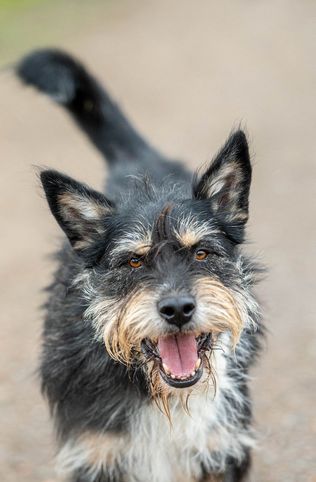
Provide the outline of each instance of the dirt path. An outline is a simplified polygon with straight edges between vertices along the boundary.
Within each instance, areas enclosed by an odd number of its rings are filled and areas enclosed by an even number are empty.
[[[259,289],[270,331],[267,350],[254,374],[253,389],[261,448],[256,456],[253,477],[254,482],[311,482],[316,480],[315,449],[315,356],[315,280],[316,263],[315,184],[316,180],[315,141],[315,37],[313,33],[316,10],[314,3],[307,0],[299,2],[284,1],[248,2],[241,0],[216,2],[200,1],[151,0],[146,2],[128,2],[124,8],[110,10],[100,2],[96,5],[92,21],[65,41],[56,36],[56,44],[67,48],[87,62],[100,79],[104,80],[143,132],[168,153],[188,160],[193,168],[209,158],[225,139],[232,126],[241,122],[247,125],[255,156],[255,175],[251,198],[250,251],[262,252],[270,270],[269,278]],[[1,441],[0,480],[6,482],[57,482],[53,470],[51,429],[45,405],[40,397],[35,371],[41,325],[39,305],[44,299],[39,289],[49,281],[53,263],[46,257],[58,243],[59,232],[42,198],[34,175],[33,164],[47,165],[64,171],[95,186],[101,187],[105,170],[99,156],[70,122],[66,115],[47,100],[22,87],[7,73],[0,76],[1,190],[1,332],[0,373]]]

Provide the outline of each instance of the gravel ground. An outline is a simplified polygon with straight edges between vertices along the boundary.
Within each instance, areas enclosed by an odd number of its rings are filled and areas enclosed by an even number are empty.
[[[210,158],[225,139],[231,128],[241,122],[248,130],[254,156],[254,181],[252,191],[248,250],[261,254],[269,269],[269,275],[258,291],[264,306],[266,322],[270,332],[265,352],[253,376],[252,390],[254,395],[256,423],[260,438],[252,479],[256,482],[316,482],[315,443],[316,426],[315,413],[315,289],[314,274],[316,267],[315,183],[316,179],[315,145],[315,3],[307,0],[252,2],[241,0],[216,2],[210,1],[141,0],[110,7],[105,1],[96,3],[87,23],[53,38],[54,44],[66,48],[83,59],[116,96],[142,131],[166,152],[183,159],[193,168]],[[48,255],[58,244],[60,233],[43,200],[36,178],[34,164],[51,166],[100,188],[104,179],[105,169],[102,160],[64,113],[46,99],[21,86],[8,71],[0,75],[1,188],[1,332],[0,373],[1,389],[0,480],[6,482],[58,482],[53,470],[54,451],[48,413],[39,393],[36,371],[41,323],[40,305],[45,298],[40,289],[49,282],[53,265]]]

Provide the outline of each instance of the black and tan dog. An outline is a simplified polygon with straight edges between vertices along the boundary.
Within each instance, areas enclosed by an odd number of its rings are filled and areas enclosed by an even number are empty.
[[[59,451],[57,462],[61,474],[73,482],[163,482],[240,481],[245,479],[250,463],[250,453],[254,440],[251,424],[251,404],[248,391],[248,371],[259,349],[262,332],[257,305],[252,292],[258,273],[257,265],[240,251],[248,215],[248,198],[251,179],[251,168],[246,137],[242,131],[234,131],[206,171],[195,177],[178,163],[167,159],[145,142],[129,123],[115,103],[77,61],[58,51],[45,50],[32,53],[19,64],[16,72],[24,82],[34,86],[65,107],[107,159],[110,168],[106,194],[102,194],[56,171],[46,170],[41,173],[41,179],[51,211],[69,240],[58,254],[59,266],[51,286],[44,329],[41,365],[42,388],[47,397],[56,423]]]

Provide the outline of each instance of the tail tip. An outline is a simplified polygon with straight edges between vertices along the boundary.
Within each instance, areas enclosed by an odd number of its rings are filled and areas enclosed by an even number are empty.
[[[16,74],[26,85],[31,85],[52,98],[56,102],[63,104],[69,104],[75,98],[76,92],[76,73],[80,68],[76,62],[68,55],[61,51],[54,49],[43,49],[34,51],[22,58],[16,67]]]

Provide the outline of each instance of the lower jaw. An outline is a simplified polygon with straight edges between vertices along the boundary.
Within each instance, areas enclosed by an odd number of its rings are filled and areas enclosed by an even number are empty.
[[[164,372],[162,368],[159,368],[160,375],[164,382],[171,386],[171,387],[180,389],[190,387],[194,385],[201,379],[203,372],[203,361],[200,366],[193,375],[184,379],[174,378],[172,376],[168,375]]]

